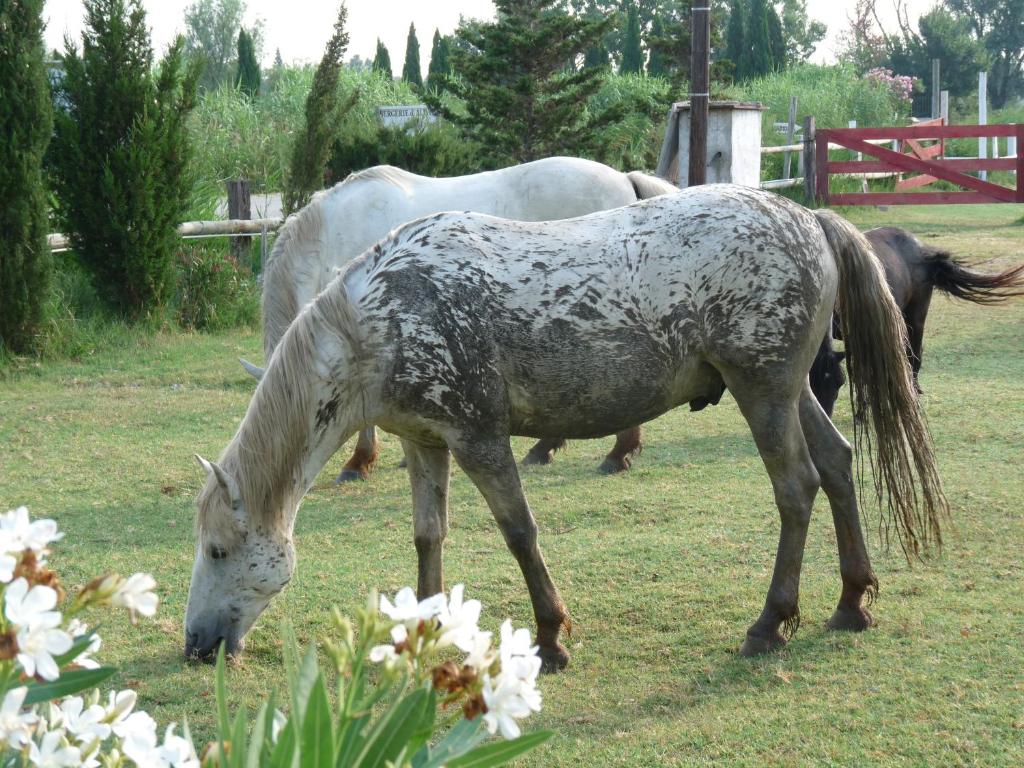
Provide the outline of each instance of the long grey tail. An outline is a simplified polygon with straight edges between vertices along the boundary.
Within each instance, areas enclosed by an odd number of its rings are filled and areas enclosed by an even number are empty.
[[[661,195],[678,192],[679,188],[664,179],[637,171],[633,171],[626,174],[633,187],[638,200],[642,200]]]

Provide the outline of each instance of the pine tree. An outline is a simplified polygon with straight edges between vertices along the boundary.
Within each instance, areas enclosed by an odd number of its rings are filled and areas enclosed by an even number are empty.
[[[665,60],[664,55],[658,43],[665,34],[664,25],[660,15],[653,17],[648,45],[650,51],[647,66],[647,75],[654,77],[669,77],[670,69]]]
[[[256,59],[252,36],[244,28],[240,28],[237,45],[238,57],[235,87],[247,94],[250,98],[254,98],[259,94],[261,82],[261,75],[259,65]]]
[[[185,122],[193,106],[200,65],[196,62],[186,68],[183,59],[184,40],[178,37],[156,70],[141,0],[84,0],[86,20],[81,57],[70,39],[61,58],[65,74],[57,89],[58,100],[67,107],[56,112],[51,164],[62,226],[70,238],[72,249],[90,272],[95,289],[113,311],[133,319],[152,313],[168,299],[173,289],[173,258],[179,243],[176,228],[183,218],[192,188],[188,170],[191,151]]]
[[[423,83],[421,72],[419,43],[416,34],[414,24],[411,23],[408,33],[405,60],[403,67],[402,80],[410,84],[417,90],[422,89]]]
[[[767,7],[767,0],[749,0],[748,13],[744,33],[744,46],[739,62],[739,69],[744,80],[763,76],[773,71]]]
[[[440,35],[439,30],[435,29],[432,44],[431,56],[426,84],[428,90],[438,92],[444,89],[446,79],[451,75],[450,50],[447,38]]]
[[[726,32],[726,40],[725,57],[734,64],[734,74],[737,81],[745,79],[745,72],[743,67],[748,57],[745,50],[746,41],[743,18],[745,10],[743,0],[730,0],[729,15]]]
[[[380,73],[385,76],[387,80],[393,80],[393,75],[392,68],[389,54],[387,48],[378,37],[376,52],[372,67],[372,71]]]
[[[323,187],[323,181],[337,127],[356,102],[359,93],[355,90],[345,102],[339,102],[339,77],[349,40],[345,26],[347,22],[347,5],[342,1],[333,32],[314,76],[313,84],[305,105],[306,128],[296,136],[293,147],[291,165],[287,174],[283,196],[283,207],[286,215],[296,211],[306,205],[314,192]]]
[[[643,69],[643,57],[641,46],[640,26],[637,8],[634,2],[629,2],[627,10],[627,24],[622,56],[619,68],[619,74],[640,74]]]
[[[496,0],[497,22],[462,24],[456,32],[460,44],[452,47],[452,64],[460,77],[450,83],[450,92],[463,102],[460,109],[453,109],[429,92],[423,96],[431,108],[455,124],[466,138],[484,147],[491,165],[526,161],[557,154],[581,154],[592,146],[598,129],[622,116],[609,110],[597,116],[584,108],[588,99],[600,87],[604,73],[595,67],[566,72],[566,62],[573,61],[589,48],[596,46],[607,29],[607,21],[595,22],[557,10],[558,0]]]
[[[26,353],[32,351],[35,334],[42,322],[51,269],[51,256],[47,241],[47,203],[42,174],[42,160],[51,136],[52,110],[44,56],[42,11],[44,0],[15,0],[0,3],[0,102],[0,213],[0,352]]]
[[[787,58],[787,53],[781,20],[773,4],[769,2],[766,8],[766,15],[771,65],[772,71],[780,71],[786,68]]]

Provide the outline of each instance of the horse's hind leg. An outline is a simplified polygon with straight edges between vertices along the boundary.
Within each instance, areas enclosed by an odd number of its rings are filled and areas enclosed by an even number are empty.
[[[545,438],[538,441],[528,452],[522,461],[523,466],[540,465],[545,465],[550,464],[553,460],[553,454],[556,451],[565,447],[567,441],[563,438]]]
[[[930,304],[931,296],[930,289],[920,295],[904,309],[903,314],[907,329],[909,347],[908,352],[913,374],[913,380],[918,393],[922,392],[919,382],[919,374],[922,363],[924,327]]]
[[[338,483],[360,480],[367,480],[371,471],[379,456],[379,442],[376,435],[375,427],[371,425],[359,432],[356,447],[350,459],[344,466],[336,481]]]
[[[537,642],[544,672],[553,672],[565,668],[570,655],[557,640],[562,626],[569,626],[567,611],[549,574],[538,545],[536,523],[530,510],[520,482],[514,457],[507,438],[488,436],[461,439],[450,446],[455,459],[481,492],[501,530],[507,545],[517,560],[526,580],[537,623]]]
[[[746,656],[757,655],[780,648],[799,626],[799,583],[804,549],[813,500],[819,486],[819,478],[811,459],[801,428],[796,397],[783,398],[763,386],[755,390],[726,381],[751,429],[759,452],[772,482],[776,502],[781,518],[781,530],[773,575],[763,611],[748,631],[740,652]]]
[[[641,434],[641,427],[637,426],[620,432],[616,436],[616,441],[612,449],[599,467],[599,471],[605,474],[612,474],[628,470],[631,465],[631,457],[637,454],[642,449]]]
[[[429,448],[404,440],[402,444],[408,461],[408,469],[412,491],[414,519],[414,541],[418,557],[418,594],[421,600],[444,591],[442,553],[444,540],[448,530],[448,500],[450,469],[450,455],[446,448]]]
[[[860,631],[872,625],[872,618],[861,603],[866,592],[870,603],[877,591],[878,583],[871,567],[861,528],[852,473],[852,451],[850,445],[826,416],[813,396],[806,389],[800,399],[800,419],[806,441],[831,507],[836,532],[842,582],[842,592],[836,611],[828,623],[829,628]]]

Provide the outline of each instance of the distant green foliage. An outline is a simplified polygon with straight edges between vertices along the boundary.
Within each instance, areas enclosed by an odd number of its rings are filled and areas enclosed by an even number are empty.
[[[486,148],[487,162],[497,164],[518,163],[556,154],[580,154],[592,146],[598,129],[622,117],[620,113],[595,115],[584,110],[587,99],[599,89],[603,73],[600,69],[567,70],[567,65],[599,42],[608,24],[570,15],[558,9],[556,0],[496,0],[497,22],[462,24],[455,34],[462,44],[452,48],[452,64],[458,78],[452,81],[450,91],[455,102],[429,93],[423,95],[429,106],[459,127],[465,136]]]
[[[667,60],[666,55],[658,45],[651,45],[650,42],[657,42],[665,35],[664,24],[661,16],[656,16],[652,22],[649,38],[649,45],[650,51],[647,64],[647,71],[648,75],[658,77],[668,77],[671,69],[670,64]]]
[[[643,70],[643,55],[641,47],[640,25],[637,8],[635,2],[629,2],[627,8],[627,22],[621,61],[619,67],[619,75],[634,74],[640,74]]]
[[[737,64],[737,72],[740,79],[747,79],[766,75],[775,69],[772,57],[768,18],[768,0],[747,0],[744,27],[743,49]]]
[[[372,70],[381,74],[389,80],[393,79],[393,72],[389,53],[382,41],[378,38],[377,42],[376,53],[372,65]]]
[[[439,92],[444,89],[446,80],[452,73],[450,58],[450,47],[447,37],[440,35],[439,30],[435,29],[432,44],[431,56],[426,84],[427,89],[435,92]]]
[[[243,28],[239,30],[237,45],[238,57],[236,72],[235,86],[251,98],[255,98],[259,94],[261,82],[260,68],[256,59],[252,36]]]
[[[51,258],[46,239],[48,229],[46,196],[41,167],[52,130],[52,110],[44,60],[42,0],[20,0],[0,3],[0,132],[0,143],[0,352],[25,353],[34,350],[36,334],[42,324],[51,271]]]
[[[623,112],[623,119],[599,128],[592,148],[584,155],[623,171],[638,170],[652,170],[656,167],[665,127],[665,116],[672,99],[672,90],[668,81],[662,78],[637,75],[607,76],[600,89],[588,100],[587,110],[599,115],[614,110]]]
[[[441,122],[416,129],[401,127],[380,127],[374,132],[349,137],[336,141],[329,167],[331,179],[340,181],[349,174],[376,165],[391,165],[422,175],[435,177],[464,175],[481,171],[479,149],[462,138],[457,130],[448,123]]]
[[[339,97],[339,77],[349,40],[345,26],[347,22],[347,8],[344,0],[340,6],[333,32],[313,79],[313,84],[305,103],[305,126],[295,137],[290,164],[286,175],[283,196],[283,207],[286,214],[296,211],[306,204],[314,192],[324,186],[324,176],[333,141],[337,133],[338,125],[355,103],[356,95],[351,93],[346,100]]]
[[[200,90],[213,89],[224,83],[233,82],[236,71],[236,39],[246,11],[245,0],[197,0],[184,10],[185,34],[185,48],[188,58],[202,61],[204,66],[199,84]],[[257,61],[260,55],[262,32],[261,25],[258,21],[248,32],[252,40]]]
[[[179,242],[176,227],[182,220],[193,186],[188,171],[191,151],[185,123],[193,106],[199,67],[183,65],[183,39],[174,42],[156,72],[141,0],[85,0],[86,23],[81,56],[70,39],[62,57],[65,73],[57,89],[58,103],[66,106],[56,112],[54,139],[51,147],[52,175],[59,204],[59,218],[76,254],[89,269],[98,293],[112,311],[133,319],[157,313],[173,291],[173,255]]]
[[[415,26],[411,22],[407,38],[406,52],[402,75],[402,80],[421,90],[423,83],[421,72],[420,57],[420,49],[418,39],[416,35]]]
[[[174,314],[179,326],[189,330],[211,331],[241,327],[257,328],[260,316],[260,292],[249,270],[235,262],[225,251],[224,240],[212,243],[198,243],[183,240],[176,255],[177,289],[174,305]]]

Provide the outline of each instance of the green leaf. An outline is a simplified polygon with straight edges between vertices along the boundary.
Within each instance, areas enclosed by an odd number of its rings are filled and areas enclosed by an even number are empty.
[[[413,756],[412,761],[413,768],[439,768],[444,765],[450,760],[464,754],[478,745],[486,738],[486,733],[482,728],[482,717],[478,716],[472,720],[462,718],[449,730],[441,741],[433,747],[425,745]]]
[[[352,765],[362,768],[382,768],[388,760],[393,760],[408,744],[414,733],[419,731],[423,719],[427,716],[426,707],[430,697],[425,689],[419,688],[402,698],[382,715],[368,736],[364,748]],[[428,714],[432,721],[435,712],[431,710]]]
[[[96,635],[96,631],[90,631],[79,637],[75,638],[71,647],[66,653],[53,657],[57,665],[62,668],[66,665],[74,661],[79,655],[85,651]]]
[[[332,768],[334,761],[334,745],[331,713],[325,685],[322,676],[317,675],[307,702],[305,718],[303,723],[300,756],[300,768]]]
[[[310,647],[306,653],[291,689],[293,713],[296,713],[298,722],[301,726],[305,719],[306,706],[309,701],[312,690],[321,677],[317,661],[315,647]]]
[[[231,747],[230,762],[231,768],[244,768],[247,751],[246,742],[247,720],[244,708],[237,712],[231,737]]]
[[[296,734],[296,723],[294,718],[289,718],[279,734],[277,742],[271,754],[269,765],[273,768],[290,768],[298,765],[298,744]]]
[[[270,731],[268,727],[268,721],[272,719],[272,707],[273,695],[270,700],[263,703],[259,709],[250,735],[250,739],[246,755],[245,768],[260,768],[262,755],[264,746],[269,740]]]
[[[348,766],[352,764],[354,755],[361,751],[365,743],[363,732],[364,727],[369,720],[369,714],[351,718],[339,725],[338,741],[339,745],[335,766]]]
[[[225,653],[224,645],[222,643],[218,650],[216,661],[215,686],[218,732],[218,750],[220,763],[223,767],[228,765],[225,744],[231,737],[231,725],[227,708]]]
[[[553,735],[551,731],[542,731],[524,735],[514,740],[496,742],[479,747],[464,755],[448,761],[447,768],[488,768],[505,764],[517,757],[535,748],[548,739]]]
[[[50,682],[33,682],[29,683],[24,705],[26,706],[64,697],[97,687],[101,683],[111,677],[117,670],[112,667],[101,667],[96,669],[80,669],[64,672],[57,680]]]

